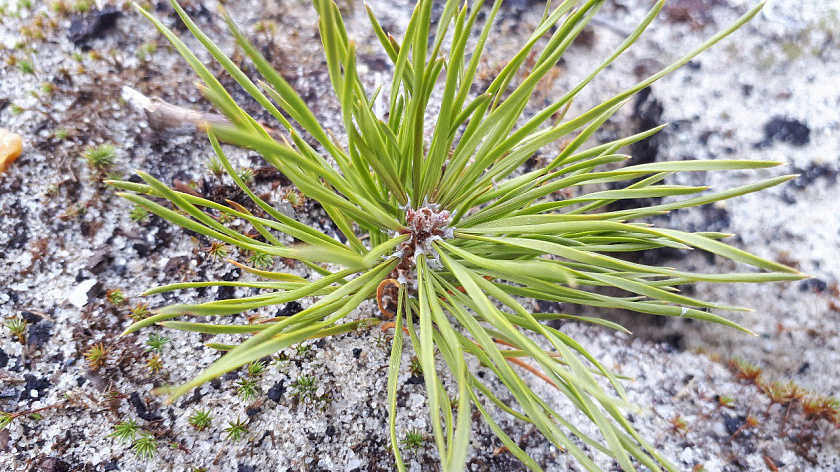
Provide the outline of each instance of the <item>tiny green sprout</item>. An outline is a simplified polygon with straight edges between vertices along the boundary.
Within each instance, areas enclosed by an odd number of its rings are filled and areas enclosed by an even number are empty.
[[[166,344],[170,342],[169,338],[163,335],[154,333],[150,334],[146,341],[147,351],[152,351],[158,353],[162,353]]]
[[[214,261],[222,260],[227,257],[229,252],[227,246],[223,243],[219,241],[214,241],[206,251],[209,257]]]
[[[743,425],[736,430],[730,437],[734,439],[737,436],[744,430],[748,428],[754,428],[760,424],[759,419],[755,416],[748,414]]]
[[[388,334],[382,331],[380,331],[375,334],[373,341],[374,346],[381,350],[386,351],[386,352],[390,350],[392,339]]]
[[[284,196],[293,209],[300,210],[304,207],[305,203],[305,198],[303,194],[293,189],[289,189]]]
[[[730,408],[734,405],[735,401],[735,397],[728,395],[722,395],[718,397],[718,401],[719,405],[726,408]]]
[[[111,170],[107,172],[104,180],[109,181],[113,181],[120,180],[124,177],[123,176],[121,172],[117,170]]]
[[[73,5],[72,9],[77,12],[81,13],[85,13],[91,8],[92,4],[91,0],[77,0]]]
[[[420,361],[417,356],[412,356],[410,360],[409,366],[409,370],[414,377],[419,377],[423,375],[422,365]]]
[[[302,400],[314,400],[317,389],[316,380],[313,376],[304,374],[295,379],[291,386],[294,391],[293,395]]]
[[[132,307],[128,316],[135,322],[148,318],[151,314],[149,307],[149,303],[138,302]]]
[[[106,298],[111,305],[116,306],[122,305],[126,302],[127,298],[124,292],[121,288],[117,288],[106,291]]]
[[[28,323],[24,318],[18,316],[9,320],[4,323],[5,327],[15,336],[21,344],[26,344],[26,335],[27,331]]]
[[[95,371],[104,365],[111,349],[106,347],[101,342],[92,346],[84,353],[84,357],[91,370]]]
[[[65,2],[60,0],[57,0],[50,3],[50,9],[55,13],[61,15],[65,14],[67,12],[68,8]]]
[[[26,10],[32,9],[32,1],[30,0],[18,0],[18,10],[19,10],[28,9]]]
[[[260,377],[265,373],[267,366],[264,361],[255,361],[248,364],[247,369],[247,375],[252,378],[256,378]]]
[[[763,373],[763,370],[760,366],[753,364],[741,359],[731,359],[729,365],[735,372],[737,377],[740,379],[746,380],[757,385]]]
[[[233,441],[238,441],[247,433],[248,429],[247,420],[243,420],[239,418],[234,422],[228,422],[228,427],[224,428],[224,430],[227,434],[226,439]]]
[[[208,427],[211,423],[213,418],[208,410],[195,410],[193,414],[188,419],[190,425],[198,431],[202,431]]]
[[[134,444],[132,447],[137,458],[141,460],[148,460],[154,457],[157,453],[157,441],[151,433],[147,432],[143,432],[138,440]]]
[[[68,131],[63,128],[59,128],[54,131],[54,138],[57,140],[62,141],[66,139],[69,135]]]
[[[247,184],[251,184],[254,179],[255,174],[253,169],[249,168],[241,168],[237,174],[240,180]]]
[[[112,427],[112,432],[107,436],[115,438],[118,442],[125,443],[129,443],[133,441],[140,430],[139,425],[133,420],[119,423]]]
[[[10,413],[0,411],[0,431],[6,429],[12,422],[16,416]]]
[[[45,96],[49,96],[53,94],[55,90],[55,85],[49,82],[44,82],[41,86],[41,91]]]
[[[195,467],[191,469],[190,472],[207,472],[207,468],[203,467]]]
[[[254,24],[254,33],[267,33],[272,34],[276,33],[278,27],[276,23],[272,21],[265,21],[261,20]]]
[[[77,52],[74,52],[71,57],[76,62],[81,63],[84,61],[84,57],[81,53]]]
[[[21,114],[24,110],[25,109],[16,104],[12,104],[10,107],[10,113],[13,115],[17,115]]]
[[[272,363],[276,366],[278,371],[282,372],[287,369],[290,363],[290,359],[288,355],[283,350],[273,358]]]
[[[242,398],[244,402],[249,402],[255,399],[259,394],[259,388],[254,380],[247,378],[241,378],[236,382],[237,386],[237,395]]]
[[[760,387],[770,400],[772,404],[786,405],[795,399],[801,398],[800,389],[793,381],[786,381],[774,380],[769,382],[761,382]]]
[[[670,421],[672,429],[680,435],[684,435],[688,430],[689,426],[688,422],[685,418],[678,414],[677,413]]]
[[[137,223],[145,223],[149,218],[150,212],[144,207],[139,205],[135,205],[129,213],[129,218]]]
[[[111,144],[101,144],[103,145],[87,147],[83,155],[91,169],[103,171],[113,165],[116,159],[116,149]]]
[[[232,214],[224,212],[223,212],[217,217],[217,221],[223,224],[226,224],[232,222],[235,218]]]
[[[300,343],[294,346],[295,351],[296,358],[304,358],[308,356],[311,351],[311,345],[304,343]]]
[[[114,400],[120,400],[124,399],[128,397],[129,396],[115,389],[111,389],[111,390],[106,391],[103,396],[107,400],[113,401]]]
[[[149,371],[154,374],[162,370],[163,366],[162,360],[160,356],[154,353],[147,361],[146,366]]]
[[[414,450],[420,449],[423,445],[425,441],[425,437],[422,433],[418,428],[412,428],[405,433],[405,438],[399,443],[404,447]]]
[[[156,52],[157,48],[157,44],[153,42],[148,42],[150,43],[145,43],[138,48],[137,53],[138,60],[142,62],[149,60],[150,56]]]
[[[219,159],[215,156],[210,158],[206,161],[206,166],[209,171],[215,176],[219,179],[225,173],[225,169],[223,165]]]
[[[806,417],[813,420],[822,419],[836,425],[840,424],[840,399],[834,396],[826,395],[822,395],[811,393],[801,400],[802,409]]]
[[[35,72],[34,66],[30,61],[26,60],[22,60],[18,62],[18,68],[21,73],[26,74],[34,74]]]
[[[268,268],[272,265],[273,259],[271,255],[266,253],[260,252],[254,252],[248,257],[248,261],[255,269],[264,269]]]

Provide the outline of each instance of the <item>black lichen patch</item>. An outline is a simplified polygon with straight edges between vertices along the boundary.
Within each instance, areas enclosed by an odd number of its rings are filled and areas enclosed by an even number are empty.
[[[68,32],[68,37],[76,46],[80,46],[85,50],[90,49],[88,42],[93,39],[102,37],[109,30],[115,27],[117,20],[123,13],[112,7],[108,7],[102,10],[96,11],[83,17],[74,18]]]
[[[734,434],[746,424],[746,417],[742,415],[737,416],[733,416],[726,415],[724,418],[724,425],[727,431],[730,435]]]
[[[291,301],[293,302],[286,303],[281,310],[277,313],[277,316],[285,317],[292,316],[298,313],[304,309],[301,304],[295,301]]]
[[[812,164],[805,168],[793,167],[793,172],[799,176],[786,185],[782,193],[782,199],[785,203],[792,204],[797,204],[796,192],[802,190],[820,180],[825,180],[829,186],[837,184],[838,173],[840,173],[837,168],[822,164]]]
[[[129,396],[129,401],[134,408],[138,416],[142,419],[148,421],[154,421],[161,420],[162,416],[155,412],[149,411],[146,405],[142,400],[138,392],[134,392]]]
[[[804,146],[810,142],[810,129],[807,124],[798,120],[777,116],[764,125],[765,140],[755,145],[756,148],[762,148],[771,146],[775,142],[781,142],[788,143],[795,146]]]
[[[44,320],[37,323],[30,325],[27,340],[30,347],[40,348],[49,341],[52,334],[53,323]]]
[[[652,89],[648,87],[638,93],[635,99],[633,107],[633,133],[639,133],[644,132],[661,125],[664,109],[663,104],[652,95]],[[660,132],[634,144],[631,147],[632,161],[633,165],[654,163],[658,160],[660,147],[663,139]],[[618,200],[608,205],[609,209],[615,211],[638,208],[656,204],[662,199],[656,198],[650,199],[626,199]],[[621,188],[628,184],[623,182],[610,187],[614,189]]]
[[[45,378],[40,378],[30,374],[25,374],[24,377],[25,383],[23,387],[23,390],[20,396],[20,400],[37,399],[42,398],[44,394],[51,386],[51,382]]]
[[[268,390],[267,395],[269,399],[277,403],[280,403],[286,390],[285,381],[282,379],[273,386]]]

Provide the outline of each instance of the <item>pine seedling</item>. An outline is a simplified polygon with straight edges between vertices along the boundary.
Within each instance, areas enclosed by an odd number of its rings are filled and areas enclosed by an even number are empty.
[[[150,290],[154,293],[209,286],[244,286],[263,291],[245,298],[161,307],[156,314],[129,327],[127,334],[151,325],[211,334],[239,333],[247,338],[193,379],[169,390],[171,401],[203,383],[304,340],[346,333],[343,321],[365,300],[376,300],[394,319],[387,392],[391,441],[397,471],[405,471],[395,428],[403,343],[410,343],[421,365],[434,439],[444,470],[463,470],[468,454],[472,416],[483,418],[507,449],[530,470],[541,468],[494,420],[492,404],[514,413],[588,470],[598,470],[592,455],[606,456],[621,469],[677,470],[676,466],[642,438],[623,415],[630,406],[619,378],[549,321],[575,319],[614,329],[624,329],[601,318],[530,312],[521,300],[528,299],[714,322],[749,332],[724,315],[746,309],[693,298],[677,287],[697,282],[728,283],[790,281],[804,278],[798,271],[724,244],[725,233],[681,231],[649,225],[649,218],[676,210],[710,204],[782,184],[792,177],[780,175],[731,189],[715,190],[671,183],[676,172],[746,171],[772,168],[779,163],[759,160],[690,160],[614,166],[631,158],[622,150],[660,131],[661,127],[595,145],[588,144],[602,126],[637,93],[688,62],[754,17],[762,5],[657,73],[573,116],[570,104],[641,36],[665,4],[660,0],[619,45],[576,85],[549,103],[529,103],[569,47],[602,7],[604,0],[568,0],[547,7],[531,38],[488,80],[479,73],[502,4],[449,0],[433,15],[433,0],[419,0],[401,39],[386,32],[370,8],[367,14],[385,55],[394,65],[389,87],[369,92],[357,66],[357,52],[337,5],[332,0],[314,0],[330,83],[341,107],[342,141],[325,129],[301,97],[227,16],[226,20],[235,41],[261,78],[257,85],[199,29],[175,0],[170,0],[184,24],[233,79],[279,123],[277,139],[244,110],[190,49],[160,21],[141,9],[202,78],[201,92],[228,118],[230,125],[208,124],[208,137],[216,155],[232,180],[260,210],[259,216],[233,203],[221,213],[249,223],[256,233],[238,231],[210,216],[221,210],[219,203],[172,189],[142,171],[143,183],[111,182],[125,198],[182,227],[254,254],[299,261],[313,272],[310,277],[239,266],[265,280],[182,283]],[[330,218],[327,231],[287,216],[262,199],[227,159],[222,142],[258,152]],[[628,261],[612,254],[661,249],[697,249],[740,264],[741,271],[701,273]],[[204,321],[310,297],[314,301],[297,314],[254,325],[211,324]],[[545,380],[582,413],[573,425],[529,386]],[[614,201],[665,199],[630,209],[615,208]],[[510,390],[504,401],[491,393],[496,378]],[[532,168],[523,166],[538,150],[550,158]],[[475,375],[471,358],[482,365],[490,379]],[[450,406],[449,393],[458,397],[457,409]]]
[[[158,451],[156,438],[150,432],[142,432],[139,439],[138,438],[132,447],[136,457],[141,460],[148,460],[154,458]]]
[[[112,432],[107,436],[115,438],[118,442],[125,443],[131,443],[139,433],[140,429],[137,423],[133,420],[121,422],[112,427]]]
[[[202,431],[208,427],[212,422],[212,417],[208,410],[195,410],[193,414],[188,419],[190,425],[198,431]]]
[[[238,418],[235,422],[228,422],[228,427],[224,428],[224,430],[227,434],[226,435],[226,439],[233,441],[239,441],[248,431],[247,420],[243,420]]]

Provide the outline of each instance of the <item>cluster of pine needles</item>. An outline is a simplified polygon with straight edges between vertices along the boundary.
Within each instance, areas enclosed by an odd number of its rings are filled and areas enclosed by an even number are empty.
[[[634,44],[664,6],[660,0],[621,44],[580,82],[546,106],[530,104],[533,93],[604,4],[603,0],[567,0],[547,6],[533,34],[486,88],[479,89],[477,75],[502,3],[446,1],[439,17],[432,19],[433,0],[419,0],[400,40],[385,31],[369,7],[368,14],[375,36],[393,65],[390,83],[369,92],[358,70],[356,44],[347,31],[338,6],[330,0],[313,0],[330,81],[341,107],[342,141],[325,129],[301,97],[225,13],[231,35],[261,78],[255,82],[207,37],[175,1],[171,3],[191,33],[236,82],[278,122],[280,136],[271,133],[246,112],[181,39],[150,14],[141,10],[202,78],[201,92],[229,119],[230,125],[208,125],[208,135],[220,166],[253,203],[253,212],[236,203],[223,204],[170,188],[152,176],[141,172],[142,184],[112,180],[127,200],[188,230],[252,254],[299,260],[313,271],[312,278],[241,265],[261,280],[178,283],[150,290],[147,294],[212,286],[259,288],[258,294],[242,298],[166,306],[129,327],[128,333],[156,324],[185,331],[243,335],[239,345],[213,345],[228,352],[192,380],[170,390],[171,400],[214,378],[304,341],[348,332],[380,319],[345,321],[366,300],[376,299],[394,328],[387,392],[391,441],[397,470],[406,470],[397,433],[397,390],[406,339],[416,353],[426,390],[433,434],[443,471],[463,470],[468,456],[472,417],[480,415],[507,449],[533,471],[541,468],[502,428],[493,413],[510,415],[538,430],[547,441],[589,470],[600,470],[595,456],[606,455],[623,469],[678,470],[636,431],[624,414],[632,410],[620,379],[576,341],[546,321],[577,320],[623,331],[623,327],[598,318],[533,312],[522,304],[529,299],[716,322],[747,331],[717,312],[746,310],[682,295],[677,287],[698,281],[723,283],[789,281],[803,277],[797,271],[724,244],[725,233],[695,233],[650,226],[645,218],[759,191],[791,179],[787,175],[711,193],[706,188],[668,184],[673,173],[766,169],[778,163],[752,160],[694,160],[615,166],[631,158],[620,151],[658,132],[660,128],[593,146],[588,144],[598,129],[638,92],[683,65],[749,21],[761,9],[760,5],[671,65],[576,116],[567,116],[572,101],[602,72]],[[285,214],[256,194],[231,165],[221,142],[256,151],[326,212],[340,237],[336,238]],[[627,261],[622,254],[659,249],[699,249],[752,268],[735,273],[697,273]],[[223,324],[230,315],[299,300],[309,305],[300,312],[251,324]],[[568,418],[529,387],[533,373],[550,383],[580,414]],[[568,143],[541,168],[525,171],[523,166],[535,153],[560,140]],[[621,200],[663,198],[663,203],[617,211],[610,204]],[[244,221],[252,228],[246,234],[219,221]],[[507,390],[501,398],[494,393],[499,383]],[[492,375],[477,376],[477,365]]]

